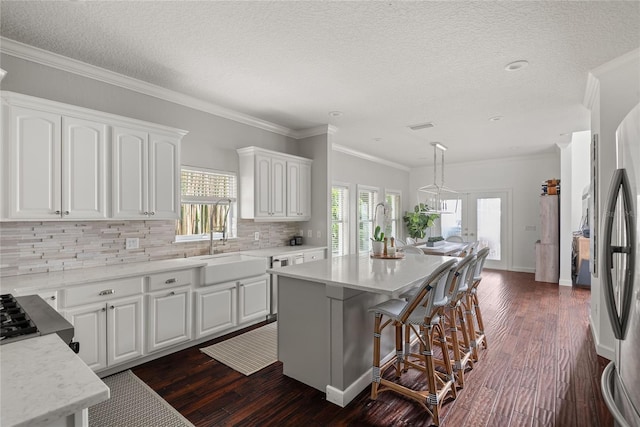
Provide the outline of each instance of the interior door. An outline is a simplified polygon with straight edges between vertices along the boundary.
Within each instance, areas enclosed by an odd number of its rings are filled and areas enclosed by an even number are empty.
[[[490,246],[490,251],[485,265],[489,268],[508,269],[508,244],[510,240],[508,234],[508,204],[509,200],[507,191],[483,191],[454,194],[450,199],[445,201],[445,210],[450,213],[442,214],[440,220],[442,236],[446,239],[452,236],[460,236],[463,241],[469,242],[478,240],[480,243],[479,248]]]

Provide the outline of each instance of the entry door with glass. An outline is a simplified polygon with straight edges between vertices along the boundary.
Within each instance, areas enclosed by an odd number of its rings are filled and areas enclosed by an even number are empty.
[[[445,210],[452,213],[442,214],[440,220],[442,235],[445,239],[451,236],[460,236],[464,242],[480,241],[479,249],[487,246],[491,249],[487,259],[486,266],[490,268],[507,269],[508,265],[507,259],[508,251],[507,245],[508,241],[508,193],[504,191],[488,191],[486,192],[457,193],[456,197],[445,201]]]

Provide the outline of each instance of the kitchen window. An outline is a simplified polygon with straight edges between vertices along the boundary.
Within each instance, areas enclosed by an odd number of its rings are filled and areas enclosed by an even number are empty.
[[[373,236],[373,223],[376,203],[378,203],[378,189],[364,186],[358,186],[357,210],[358,226],[358,251],[361,253],[370,251],[371,245],[371,239]]]
[[[385,190],[385,201],[387,205],[387,213],[388,223],[385,231],[385,235],[391,237],[400,238],[401,210],[401,191]]]
[[[183,167],[181,171],[181,203],[180,218],[176,223],[176,241],[190,241],[209,240],[211,227],[213,224],[213,240],[219,240],[237,237],[237,177],[236,173],[210,170],[202,168]]]
[[[340,256],[348,253],[348,238],[349,234],[348,219],[348,197],[349,191],[347,186],[339,185],[332,186],[331,209],[331,250],[333,256]]]

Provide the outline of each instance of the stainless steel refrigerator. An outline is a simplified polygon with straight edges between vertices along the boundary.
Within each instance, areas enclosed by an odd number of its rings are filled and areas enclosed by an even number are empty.
[[[616,133],[616,169],[614,173],[602,218],[604,222],[604,231],[601,241],[603,245],[602,274],[606,306],[615,336],[615,359],[606,367],[601,380],[601,387],[606,403],[614,417],[616,426],[640,427],[640,246],[639,240],[640,230],[640,220],[638,216],[640,205],[640,103],[628,114],[619,126]]]

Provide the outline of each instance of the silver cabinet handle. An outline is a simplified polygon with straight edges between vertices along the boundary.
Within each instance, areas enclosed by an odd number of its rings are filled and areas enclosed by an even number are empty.
[[[172,290],[169,294],[169,296],[174,296],[175,294],[174,290],[173,292]]]
[[[110,289],[99,292],[98,296],[103,296],[115,294],[115,290],[114,289]]]
[[[165,282],[165,284],[171,284],[176,282],[176,279],[174,278],[169,278],[171,279],[167,279]]]
[[[52,300],[56,300],[56,296],[54,295],[55,296],[51,296],[50,299]]]
[[[112,310],[116,309],[115,308],[114,305],[111,305],[110,308]]]
[[[55,213],[56,215],[60,215],[61,213],[61,211],[60,210],[56,210]]]
[[[148,216],[149,214],[149,213],[145,211],[144,213],[143,211],[143,215]]]
[[[106,310],[106,308],[104,307],[100,310],[103,312],[107,311]]]
[[[69,211],[65,211],[64,210],[63,215],[68,215],[71,213]]]
[[[153,211],[149,213],[151,214],[149,215],[155,215],[155,212]]]

